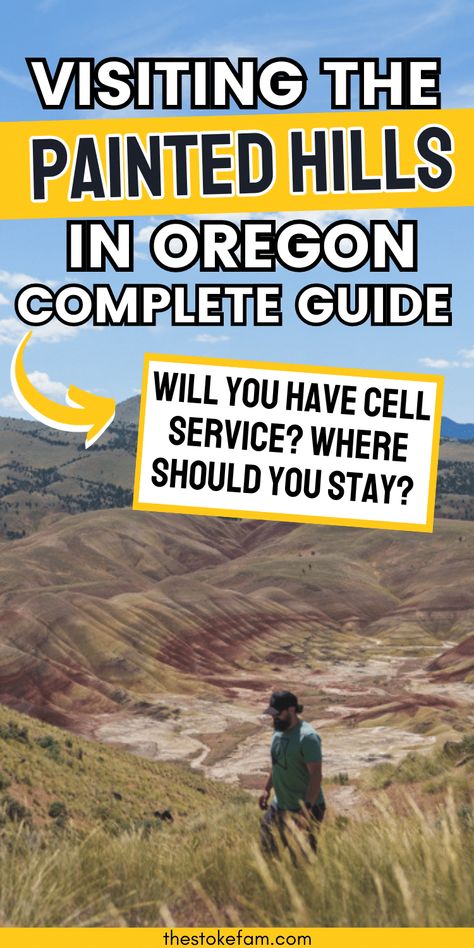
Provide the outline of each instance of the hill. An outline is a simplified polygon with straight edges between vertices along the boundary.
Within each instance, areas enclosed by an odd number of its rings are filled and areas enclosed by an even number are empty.
[[[436,673],[437,680],[444,681],[468,680],[472,682],[474,679],[474,635],[470,635],[458,644],[444,652],[428,665],[428,670]]]
[[[230,803],[245,802],[245,796],[229,789],[226,784],[211,781],[187,768],[174,764],[158,764],[68,733],[0,705],[0,827],[10,832],[21,820],[45,836],[57,836],[60,831],[79,839],[98,829],[113,836],[132,829],[150,832],[158,830],[164,825],[173,822],[184,826],[198,808],[200,816],[211,815],[215,807]]]
[[[308,848],[305,832],[297,828],[290,834],[291,850],[280,851],[278,863],[260,851],[257,801],[178,767],[153,763],[77,738],[0,707],[0,918],[3,926],[35,927],[214,926],[471,926],[474,882],[472,811],[469,802],[473,775],[472,736],[439,749],[428,757],[410,754],[398,765],[371,767],[364,778],[348,786],[347,773],[326,788],[329,810],[318,840],[317,856]],[[350,816],[342,816],[334,802],[338,788],[350,790],[357,804]]]
[[[464,441],[470,441],[474,440],[474,424],[470,423],[460,424],[445,416],[443,416],[441,426],[441,436],[445,438],[449,438]]]
[[[88,510],[131,506],[137,432],[136,427],[117,422],[90,451],[85,451],[82,436],[51,430],[40,424],[19,420],[0,418],[0,536],[6,539],[16,539],[35,531],[41,523],[58,513],[78,513]]]
[[[199,759],[209,774],[257,786],[267,764],[259,714],[272,687],[280,683],[303,693],[310,719],[324,724],[334,752],[334,770],[340,758],[355,767],[363,765],[360,748],[365,746],[367,757],[388,752],[396,757],[426,740],[424,736],[461,730],[468,710],[468,667],[451,683],[438,684],[427,664],[471,635],[474,612],[474,524],[438,521],[434,535],[139,513],[127,510],[105,510],[57,519],[28,538],[0,545],[0,698],[8,705],[62,726],[124,744],[152,757]],[[356,747],[351,728],[360,724],[365,730]]]
[[[139,404],[139,397],[135,396],[118,405],[114,423],[94,447],[85,452],[82,436],[56,431],[34,422],[0,417],[0,539],[17,539],[31,534],[43,524],[64,513],[75,514],[87,511],[111,508],[130,508],[132,500]],[[436,516],[474,520],[474,442],[449,440],[446,435],[441,442]],[[455,430],[449,427],[441,430]]]
[[[119,405],[114,427],[87,453],[79,437],[48,430],[32,422],[0,419],[0,486],[4,537],[0,545],[0,699],[10,706],[81,733],[118,743],[154,758],[191,760],[211,775],[258,787],[266,765],[259,712],[274,684],[303,692],[310,719],[321,724],[330,743],[330,772],[350,766],[354,771],[389,753],[394,760],[442,735],[449,738],[460,732],[470,710],[468,686],[472,678],[469,641],[474,613],[473,565],[474,557],[474,443],[446,439],[441,444],[437,511],[454,519],[437,519],[433,535],[142,513],[130,511],[135,449],[138,397]]]

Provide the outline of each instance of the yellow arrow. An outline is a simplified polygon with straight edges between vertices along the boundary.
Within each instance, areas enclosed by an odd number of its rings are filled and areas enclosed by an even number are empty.
[[[26,411],[41,422],[53,428],[66,431],[87,431],[84,447],[89,448],[103,433],[114,419],[116,403],[114,399],[101,396],[85,391],[73,385],[69,386],[66,396],[67,405],[58,404],[36,389],[26,373],[23,362],[23,353],[32,334],[29,330],[18,346],[11,362],[11,383],[16,397]]]

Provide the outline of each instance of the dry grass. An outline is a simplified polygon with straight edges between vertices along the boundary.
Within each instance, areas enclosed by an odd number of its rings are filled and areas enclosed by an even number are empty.
[[[42,846],[21,827],[10,845],[0,847],[0,914],[4,924],[16,926],[127,926],[227,924],[321,926],[468,926],[473,922],[474,878],[472,867],[474,836],[472,817],[467,808],[457,808],[450,794],[436,817],[424,815],[411,800],[409,816],[401,820],[381,802],[375,816],[366,821],[328,823],[320,835],[318,854],[302,851],[303,839],[296,840],[297,866],[293,865],[287,850],[276,859],[263,856],[258,847],[258,825],[253,803],[216,806],[215,815],[196,819],[185,827],[171,827],[147,836],[142,833],[128,833],[114,839],[98,833],[79,843],[67,840]]]
[[[82,738],[0,706],[0,831],[5,838],[15,830],[15,822],[8,815],[8,805],[26,809],[29,825],[43,836],[65,836],[78,840],[97,830],[116,836],[132,830],[153,828],[155,811],[171,810],[176,821],[184,822],[197,811],[201,813],[213,813],[215,808],[235,799],[245,799],[244,795],[222,783],[208,780],[201,774],[183,766],[138,758],[126,752]],[[50,811],[51,805],[60,802],[67,812],[67,820],[57,819]]]

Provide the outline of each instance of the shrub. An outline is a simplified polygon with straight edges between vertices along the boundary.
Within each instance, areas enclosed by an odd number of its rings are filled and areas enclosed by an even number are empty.
[[[42,748],[46,749],[51,747],[57,745],[55,738],[50,735],[46,735],[36,739],[36,743]]]
[[[4,814],[5,814],[6,818],[12,822],[16,822],[29,821],[31,817],[31,812],[26,807],[13,797],[6,795],[1,802]]]
[[[32,786],[32,782],[31,777],[27,774],[25,774],[19,773],[15,774],[15,779],[17,783],[26,785],[27,786]]]
[[[43,737],[36,739],[37,744],[42,748],[46,749],[47,752],[51,758],[57,761],[61,760],[61,751],[60,746],[58,742],[55,738],[50,735],[46,735]]]
[[[163,829],[160,818],[147,818],[135,822],[134,828],[136,832],[143,836],[144,839],[148,839],[155,831]]]
[[[440,754],[425,755],[417,752],[410,752],[397,764],[383,763],[370,768],[362,777],[362,784],[373,789],[388,788],[392,783],[403,784],[408,784],[426,780],[436,777],[446,772],[449,762]]]
[[[457,815],[460,822],[464,828],[471,829],[474,827],[474,817],[473,808],[470,803],[464,803],[457,809]]]
[[[19,727],[14,721],[8,721],[6,725],[0,725],[0,738],[7,740],[13,740],[25,744],[29,743],[28,729],[25,727]]]
[[[52,818],[57,819],[58,817],[62,817],[67,818],[68,814],[66,806],[63,802],[59,801],[53,801],[49,806],[48,811],[48,815]]]
[[[48,814],[54,821],[54,826],[58,829],[64,829],[67,824],[69,817],[66,805],[60,801],[53,801],[48,808]]]
[[[462,750],[462,754],[467,755],[474,754],[474,734],[470,734],[468,735],[464,735],[461,742]]]

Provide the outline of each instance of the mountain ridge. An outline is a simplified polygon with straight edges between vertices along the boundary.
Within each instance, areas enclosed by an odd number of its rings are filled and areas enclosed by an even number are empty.
[[[35,532],[40,526],[66,514],[79,514],[92,509],[131,508],[135,463],[139,396],[134,396],[118,405],[116,419],[97,444],[85,452],[82,436],[46,428],[38,422],[0,418],[0,540],[15,540]],[[436,516],[467,520],[474,520],[474,442],[441,438],[436,508]]]

